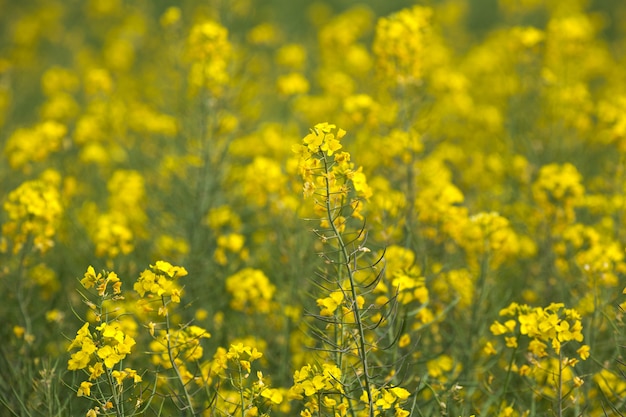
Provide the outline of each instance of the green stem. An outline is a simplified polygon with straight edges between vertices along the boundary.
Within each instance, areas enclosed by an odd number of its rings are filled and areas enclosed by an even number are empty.
[[[32,324],[27,308],[30,303],[24,292],[24,284],[26,281],[25,275],[26,263],[26,257],[31,248],[32,248],[33,238],[32,234],[28,234],[26,241],[20,251],[16,282],[17,284],[16,296],[20,312],[23,318],[26,332],[26,335],[32,335]]]
[[[105,365],[106,372],[105,373],[107,377],[107,382],[111,390],[113,400],[116,414],[116,416],[120,417],[124,416],[123,408],[121,408],[122,399],[116,388],[115,383],[112,377],[111,372]]]
[[[514,359],[519,347],[520,346],[516,346],[514,350],[512,351],[511,356],[509,360],[508,367],[506,375],[505,380],[501,393],[501,399],[500,403],[498,407],[498,411],[497,415],[500,415],[501,409],[502,411],[503,400],[505,400],[505,397],[511,377],[512,372],[511,370]],[[515,336],[519,339],[519,334]]]
[[[242,373],[241,364],[242,363],[238,362],[238,385],[237,389],[238,389],[240,395],[241,409],[241,417],[245,417],[245,402],[243,384]]]
[[[338,243],[350,284],[350,290],[352,299],[350,307],[353,313],[358,333],[358,341],[357,341],[360,359],[363,367],[363,386],[368,395],[369,409],[369,416],[374,417],[374,404],[372,396],[368,362],[367,357],[366,339],[360,311],[357,302],[356,282],[350,264],[350,257],[342,237],[336,226],[332,215],[333,209],[330,204],[330,182],[328,177],[329,171],[328,162],[325,155],[323,155],[324,169],[326,175],[324,177],[325,181],[326,195],[325,201],[327,218]]]
[[[557,396],[558,406],[557,415],[558,417],[562,417],[563,413],[563,403],[562,392],[563,388],[562,383],[562,375],[563,371],[562,360],[562,354],[560,350],[559,352],[558,378],[557,385]]]
[[[170,330],[169,315],[166,309],[165,312],[166,338],[168,357],[171,365],[175,372],[178,379],[180,383],[186,400],[186,408],[190,411],[192,416],[195,416],[195,413],[190,395],[183,380],[182,376],[173,356],[172,352],[172,348],[170,338],[171,335]],[[164,296],[161,296],[162,305],[165,310],[166,308],[166,302]]]

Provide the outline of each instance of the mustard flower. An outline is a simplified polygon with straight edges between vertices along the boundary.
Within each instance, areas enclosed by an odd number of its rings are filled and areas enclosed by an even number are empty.
[[[437,378],[443,381],[446,381],[450,372],[457,372],[460,368],[460,364],[456,363],[452,357],[444,354],[439,356],[436,358],[428,361],[426,365],[429,376],[433,378]]]
[[[16,189],[10,192],[3,206],[8,216],[8,221],[2,224],[2,232],[5,237],[13,240],[13,253],[18,253],[24,246],[31,236],[33,239],[34,249],[43,253],[50,249],[54,244],[53,239],[57,230],[63,210],[59,192],[54,184],[42,180],[26,181]]]
[[[110,213],[99,215],[96,221],[95,230],[92,231],[92,239],[97,247],[95,251],[97,256],[105,256],[111,260],[121,254],[130,254],[134,249],[134,240],[135,236],[128,226],[128,219],[123,212],[116,211]]]
[[[90,363],[92,354],[96,352],[97,347],[89,330],[89,323],[85,323],[77,332],[76,336],[67,349],[69,351],[79,346],[80,350],[72,354],[70,359],[68,361],[68,370],[77,370],[86,368],[89,363]]]
[[[322,298],[316,300],[317,304],[320,308],[320,315],[325,316],[330,316],[334,315],[338,307],[343,303],[344,299],[344,293],[341,291],[333,291],[328,297]]]
[[[584,187],[582,184],[582,177],[574,165],[566,163],[562,165],[554,164],[546,165],[540,169],[539,175],[537,179],[532,185],[533,198],[540,207],[559,224],[568,223],[572,223],[575,217],[574,209],[579,203],[584,193]]]
[[[378,20],[373,48],[376,59],[376,66],[381,76],[389,80],[394,80],[398,85],[419,84],[424,74],[428,56],[427,52],[432,46],[432,26],[431,22],[433,10],[427,7],[415,6],[410,9],[405,9],[390,16]]]
[[[280,65],[284,67],[296,70],[301,70],[306,62],[307,54],[306,49],[303,45],[299,44],[286,44],[278,49],[275,60]]]
[[[82,381],[78,389],[77,394],[78,397],[85,396],[90,396],[91,394],[91,388],[93,384],[93,383],[86,381]]]
[[[178,278],[186,276],[188,273],[184,267],[174,266],[168,262],[164,261],[157,261],[154,265],[150,265],[150,269],[147,269],[142,272],[134,285],[134,290],[142,297],[146,296],[169,297],[169,301],[176,303],[180,303],[180,298],[182,291],[181,287],[177,283]],[[167,314],[167,308],[163,305],[159,310],[162,315]]]
[[[228,67],[232,52],[232,48],[228,38],[228,30],[218,23],[210,20],[197,23],[192,27],[187,39],[187,56],[191,65],[189,73],[189,80],[194,93],[205,87],[209,92],[218,96],[223,93],[223,87],[229,82],[230,78],[228,71]]]
[[[296,399],[301,399],[305,397],[311,397],[320,392],[344,392],[343,386],[340,381],[342,373],[340,369],[334,364],[322,364],[322,368],[306,364],[301,369],[294,372],[294,384],[290,389],[290,397]]]
[[[298,73],[291,73],[284,75],[280,76],[277,80],[277,89],[280,94],[286,96],[290,96],[298,94],[304,94],[308,92],[310,87],[308,80],[302,74]]]
[[[62,141],[67,133],[67,127],[56,121],[49,120],[38,125],[31,129],[17,129],[7,140],[4,151],[8,157],[11,168],[18,170],[25,170],[31,163],[45,161],[51,153],[61,150]]]
[[[267,276],[260,270],[250,268],[246,268],[230,276],[226,280],[226,289],[232,298],[230,304],[233,309],[240,311],[249,311],[257,313],[265,314],[270,312],[274,295],[276,291],[276,287],[271,282]]]
[[[527,350],[537,358],[549,357],[548,345],[556,355],[560,355],[562,346],[569,342],[583,342],[582,326],[580,314],[576,310],[565,308],[563,303],[552,303],[544,308],[538,307],[532,308],[526,305],[513,303],[508,307],[502,310],[499,314],[517,317],[516,320],[510,319],[503,325],[497,321],[493,323],[490,329],[493,335],[505,335],[505,343],[507,347],[516,348],[521,341],[521,335],[529,338]],[[589,346],[583,345],[577,351],[580,358],[584,360],[589,356]],[[519,336],[514,337],[509,335],[516,331],[519,323]],[[575,361],[570,363],[571,367],[575,365]]]

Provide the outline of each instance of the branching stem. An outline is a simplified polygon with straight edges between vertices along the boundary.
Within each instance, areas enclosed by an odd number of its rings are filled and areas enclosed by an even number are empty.
[[[169,320],[169,315],[166,310],[165,314],[166,336],[166,340],[168,356],[170,363],[176,374],[176,376],[180,383],[185,397],[186,403],[185,408],[189,410],[192,416],[196,415],[194,411],[191,397],[183,380],[182,375],[176,363],[172,352],[173,350],[171,343],[171,330]],[[164,296],[161,297],[162,304],[164,309],[166,308],[166,301]]]
[[[333,211],[330,200],[331,199],[330,190],[331,187],[329,179],[329,164],[323,152],[324,177],[326,192],[325,199],[326,213],[330,226],[339,246],[341,256],[343,257],[343,264],[347,273],[350,284],[350,290],[352,299],[350,307],[353,314],[358,333],[358,347],[361,364],[363,367],[363,387],[367,394],[369,405],[369,416],[374,417],[374,404],[371,389],[365,334],[359,307],[357,301],[357,295],[356,284],[352,268],[350,266],[350,256],[344,242],[341,234],[338,230],[332,215]]]

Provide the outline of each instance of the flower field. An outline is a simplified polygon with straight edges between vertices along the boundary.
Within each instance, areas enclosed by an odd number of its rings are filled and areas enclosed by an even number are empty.
[[[0,0],[0,319],[0,416],[142,416],[463,417],[626,416],[626,4],[618,0],[434,0],[430,1],[146,0]]]

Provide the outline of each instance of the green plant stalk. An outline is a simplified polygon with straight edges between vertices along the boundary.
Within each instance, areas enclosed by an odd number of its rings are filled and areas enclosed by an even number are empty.
[[[244,407],[245,401],[242,374],[241,364],[242,363],[238,362],[238,382],[237,391],[238,389],[240,395],[241,409],[241,417],[245,417],[245,405]]]
[[[172,350],[170,338],[170,330],[169,315],[166,311],[165,315],[166,335],[166,339],[168,356],[171,365],[175,372],[178,379],[180,383],[187,403],[186,408],[191,411],[191,415],[195,415],[192,402],[191,397],[186,387],[179,369],[172,354]],[[163,307],[166,308],[166,303],[165,298],[162,294],[161,299]]]
[[[321,408],[322,402],[321,393],[319,392],[317,392],[317,399],[318,405],[317,407],[318,411],[317,413],[318,417],[321,417]]]
[[[519,348],[519,345],[515,347],[515,348],[512,352],[509,360],[507,373],[506,374],[505,381],[503,387],[501,391],[501,398],[504,399],[504,397],[508,388],[508,386],[510,382],[512,371],[511,372],[511,367],[514,361],[515,356]],[[500,403],[498,407],[498,410],[497,415],[499,415],[502,409],[502,405],[503,403],[501,400]],[[517,337],[519,340],[519,335],[518,333]]]
[[[352,269],[350,267],[350,257],[342,237],[336,226],[332,217],[332,209],[330,205],[330,183],[328,177],[329,170],[327,158],[322,152],[324,165],[326,193],[325,200],[327,217],[333,232],[337,239],[338,244],[345,263],[346,270],[350,284],[350,290],[352,298],[351,308],[353,313],[358,333],[358,349],[360,354],[360,358],[363,369],[364,388],[368,396],[369,408],[369,416],[374,417],[374,404],[371,390],[371,386],[367,356],[366,342],[363,325],[357,301],[356,283],[354,277]]]
[[[155,383],[153,384],[152,391],[150,395],[145,403],[141,403],[140,406],[143,406],[143,411],[140,412],[141,415],[147,411],[149,406],[150,406],[153,399],[155,398],[157,385],[158,376],[158,372],[159,371],[155,372]],[[137,413],[137,409],[136,409],[134,415],[138,414]],[[161,404],[161,410],[163,406],[163,401]],[[160,415],[160,413],[157,414]]]
[[[32,334],[32,322],[27,310],[29,302],[24,296],[23,292],[24,290],[26,257],[32,246],[34,238],[30,232],[25,242],[22,247],[20,253],[18,266],[16,284],[17,282],[16,299],[17,299],[20,312],[23,318],[27,336]]]
[[[122,389],[120,389],[120,393],[118,393],[115,387],[115,384],[112,378],[110,369],[106,367],[103,362],[104,367],[106,370],[107,382],[111,392],[115,408],[116,416],[120,417],[124,417],[124,411],[123,406],[121,407],[123,401],[122,394]],[[104,307],[105,296],[101,297],[98,306],[99,314],[104,323],[109,323],[108,312]]]
[[[480,312],[480,308],[484,301],[486,287],[487,277],[489,273],[489,254],[486,242],[483,242],[483,254],[480,260],[480,268],[473,295],[473,300],[469,326],[468,343],[468,349],[466,350],[464,363],[473,363],[472,358],[475,352],[474,345],[480,332],[480,324],[478,318]],[[471,370],[470,367],[464,367],[462,372],[465,376]]]
[[[115,384],[112,378],[110,370],[109,371],[108,367],[105,373],[107,376],[107,382],[111,390],[112,396],[114,403],[115,410],[116,416],[120,417],[124,417],[123,408],[120,408],[121,402],[121,394],[119,394],[115,388]]]
[[[598,326],[597,321],[599,317],[598,311],[600,306],[599,287],[596,273],[593,274],[592,282],[593,288],[592,287],[593,294],[594,310],[591,316],[591,322],[589,328],[589,339],[586,343],[591,346],[595,346],[596,336],[596,330]]]
[[[334,316],[335,322],[333,326],[333,330],[334,346],[342,346],[344,338],[343,337],[343,331],[339,331],[338,323],[343,323],[343,312],[338,308]],[[342,369],[343,358],[343,354],[341,349],[333,349],[334,356],[334,360],[338,367]]]
[[[558,370],[557,393],[557,400],[558,404],[557,417],[563,417],[563,397],[562,392],[563,388],[562,383],[562,373],[563,369],[562,360],[562,353],[559,349],[559,366]]]

